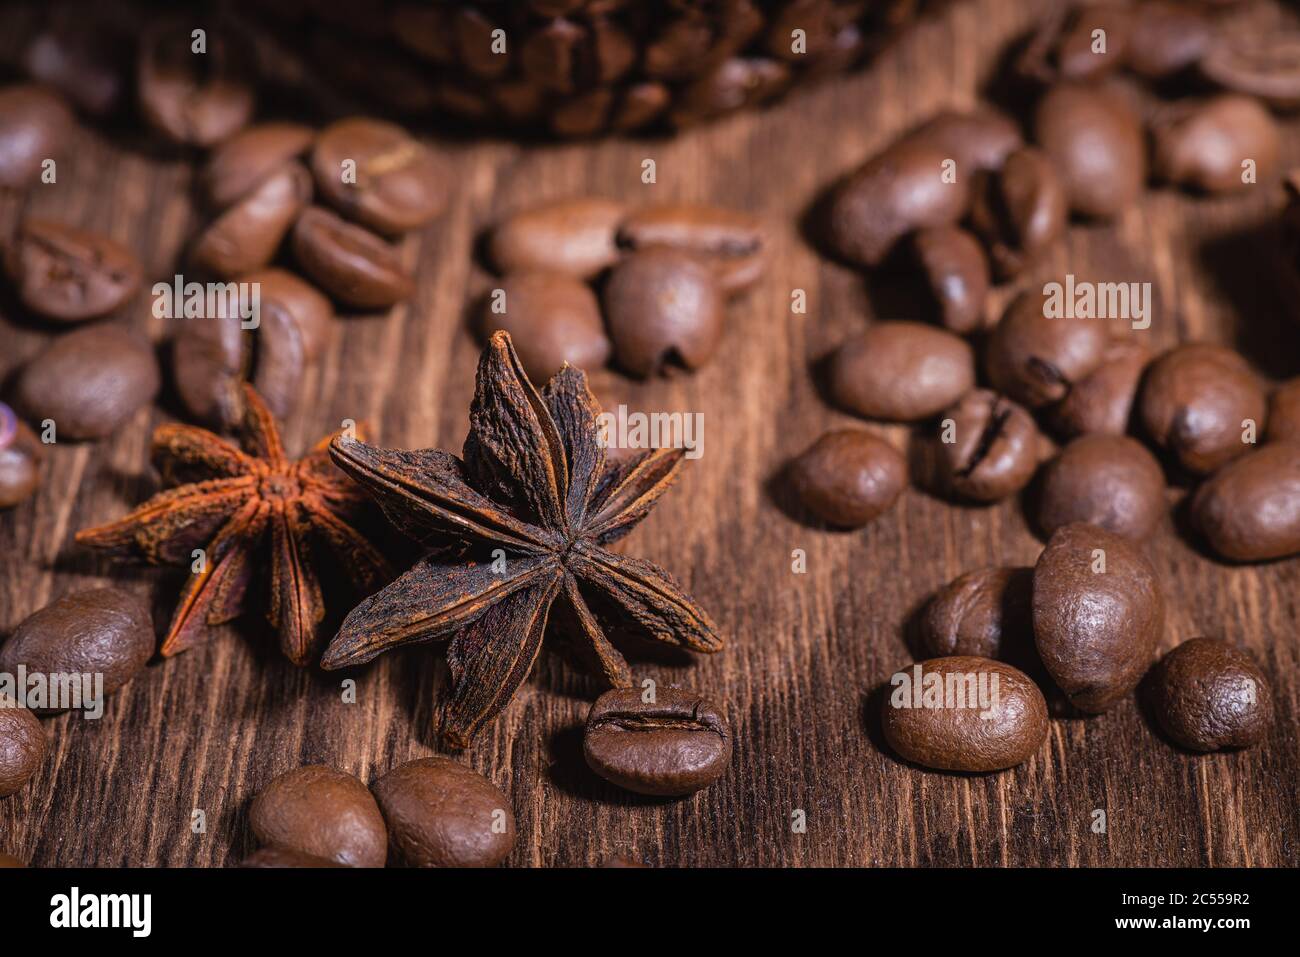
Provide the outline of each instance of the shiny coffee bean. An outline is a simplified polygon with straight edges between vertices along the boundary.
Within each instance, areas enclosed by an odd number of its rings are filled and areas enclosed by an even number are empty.
[[[1113,71],[1126,62],[1132,27],[1133,13],[1129,8],[1105,3],[1082,6],[1075,13],[1072,20],[1061,33],[1055,43],[1055,60],[1058,74],[1061,78],[1079,80],[1094,79]],[[1104,31],[1104,49],[1099,46],[1096,31]]]
[[[1139,343],[1120,340],[1112,343],[1107,347],[1100,365],[1089,374],[1073,384],[1065,398],[1046,411],[1053,430],[1065,438],[1092,433],[1122,435],[1128,430],[1142,375],[1152,358],[1151,352]]]
[[[240,863],[240,868],[335,868],[344,866],[333,861],[281,847],[265,847],[256,851]]]
[[[1153,670],[1151,684],[1153,710],[1162,729],[1178,744],[1190,750],[1204,752],[1251,747],[1264,739],[1273,721],[1273,697],[1269,682],[1251,657],[1225,640],[1201,637],[1187,640],[1165,655]]]
[[[206,52],[194,52],[191,32],[194,26],[187,20],[172,20],[155,25],[141,37],[137,66],[137,97],[143,117],[149,125],[174,143],[205,148],[215,146],[248,124],[255,106],[254,89],[250,82],[252,74],[244,45],[216,29],[206,31]]]
[[[23,189],[40,176],[43,163],[48,159],[57,159],[70,139],[75,123],[72,113],[61,97],[47,87],[34,84],[20,84],[0,87],[0,188]]]
[[[107,17],[95,17],[90,10],[78,8],[62,8],[51,23],[34,37],[25,51],[23,62],[27,73],[36,81],[54,88],[81,111],[97,118],[107,117],[116,112],[126,100],[128,64],[124,55],[130,41]]]
[[[1131,540],[1148,538],[1167,511],[1163,470],[1153,455],[1140,443],[1126,436],[1095,434],[1080,437],[1071,442],[1044,469],[1037,514],[1038,527],[1048,536],[1067,524],[1082,522],[1101,527]]]
[[[590,709],[584,733],[584,756],[593,771],[616,786],[638,793],[661,796],[685,796],[709,786],[725,772],[730,760],[732,743],[729,726],[719,710],[710,702],[696,693],[680,689],[658,688],[655,702],[644,702],[641,689],[614,689],[600,696]]]
[[[1300,441],[1281,441],[1269,443],[1223,466],[1200,486],[1193,497],[1191,509],[1193,520],[1218,555],[1229,560],[1247,562],[1270,560],[1300,553]]]
[[[967,573],[954,580],[936,593],[927,605],[920,623],[920,641],[925,653],[933,657],[956,655],[1003,659],[1020,656],[1032,643],[1032,568],[996,567]]]
[[[1025,147],[1012,153],[1000,169],[981,174],[973,187],[971,218],[972,227],[988,247],[990,259],[999,278],[1013,278],[1064,234],[1068,216],[1068,204],[1064,186],[1046,153],[1035,147]]]
[[[1288,381],[1277,388],[1270,399],[1266,437],[1268,441],[1276,441],[1287,440],[1300,441],[1300,376]]]
[[[1251,188],[1256,182],[1270,180],[1277,172],[1280,145],[1278,125],[1270,113],[1253,98],[1232,94],[1225,94],[1200,103],[1182,102],[1169,110],[1152,126],[1155,145],[1153,165],[1158,176],[1167,182],[1209,193],[1237,192]],[[1242,165],[1249,161],[1254,164],[1251,177],[1247,177]]]
[[[323,765],[308,765],[291,770],[276,777],[258,794],[249,811],[249,822],[258,842],[354,867],[383,867],[387,856],[387,833],[382,814],[369,789],[354,776]]]
[[[25,708],[16,706],[10,701],[0,701],[0,798],[5,798],[18,792],[33,778],[44,760],[47,744],[43,728],[32,712]]]
[[[249,127],[237,133],[211,153],[200,174],[201,188],[211,207],[217,210],[226,209],[306,152],[316,135],[310,127],[290,122],[268,122]]]
[[[1043,315],[1043,297],[1030,291],[1014,301],[990,337],[985,354],[986,371],[994,388],[1032,409],[1065,399],[1074,384],[1089,375],[1101,365],[1108,342],[1108,333],[1104,321],[1091,319],[1049,318]]]
[[[975,385],[974,354],[969,344],[957,335],[924,323],[905,321],[875,322],[863,333],[843,343],[831,358],[829,373],[831,394],[838,405],[865,417],[893,421],[918,421],[939,413]]]
[[[418,229],[439,215],[447,204],[450,172],[440,157],[398,125],[375,119],[356,117],[337,121],[320,132],[311,155],[311,169],[318,189],[326,202],[347,217],[384,234],[396,234]]]
[[[485,338],[500,329],[509,332],[516,351],[530,379],[539,385],[544,384],[567,363],[582,369],[595,369],[605,365],[611,355],[611,343],[605,332],[598,299],[587,284],[564,273],[525,272],[508,275],[484,302],[479,327]]]
[[[1242,29],[1216,29],[1209,47],[1199,62],[1199,69],[1205,77],[1227,90],[1261,99],[1272,107],[1287,110],[1300,106],[1300,30],[1279,25],[1267,30],[1259,30],[1249,26]]]
[[[1176,0],[1145,0],[1134,8],[1125,66],[1139,75],[1154,79],[1167,77],[1191,67],[1200,60],[1210,46],[1214,31],[1212,21],[1203,10]]]
[[[1030,759],[1046,740],[1048,727],[1046,703],[1040,690],[1024,673],[1007,664],[976,656],[954,656],[930,659],[898,673],[887,690],[883,712],[883,728],[886,741],[899,756],[921,766],[941,770],[983,773],[1014,767]]]
[[[18,665],[25,666],[28,674],[102,674],[104,695],[113,694],[139,673],[153,654],[155,637],[151,616],[143,601],[131,594],[112,588],[93,588],[69,593],[34,613],[22,622],[0,649],[0,672],[16,673]],[[50,709],[41,713],[55,713],[61,709]]]
[[[722,290],[711,268],[689,253],[666,247],[652,247],[630,254],[612,270],[606,282],[603,297],[606,320],[617,363],[633,376],[646,377],[660,372],[670,361],[695,370],[710,360],[722,337],[725,308]]]
[[[1063,181],[1070,208],[1081,216],[1110,220],[1132,205],[1142,193],[1146,176],[1145,141],[1140,120],[1122,97],[1110,89],[1080,83],[1064,82],[1051,88],[1040,100],[1035,117],[1036,137]]]
[[[42,444],[31,430],[8,405],[0,402],[0,509],[11,508],[32,495],[40,484],[40,465],[44,456]]]
[[[1033,589],[1033,615],[1036,649],[1049,674],[1076,707],[1090,713],[1104,712],[1134,689],[1149,666],[1164,632],[1164,597],[1154,570],[1145,556],[1128,540],[1099,527],[1080,523],[1062,526],[1053,535],[1035,565]]]
[[[990,107],[979,107],[969,111],[943,111],[921,124],[905,137],[908,142],[933,148],[956,160],[958,165],[958,176],[971,176],[977,171],[999,169],[1010,154],[1023,146],[1023,138],[1017,124],[1008,116]]]
[[[790,464],[789,477],[792,486],[801,504],[820,519],[836,527],[855,528],[863,526],[894,505],[908,481],[906,459],[891,445],[866,431],[846,429],[827,432]]]
[[[942,326],[956,333],[965,334],[978,330],[983,324],[985,302],[990,285],[989,264],[983,248],[969,232],[953,226],[925,228],[914,234],[912,241],[915,254],[933,297],[938,304]]]
[[[341,303],[363,310],[385,309],[412,294],[414,282],[400,258],[397,249],[363,227],[348,223],[333,213],[319,207],[309,207],[299,217],[292,231],[291,244],[295,258],[305,273],[320,287]]]
[[[46,220],[27,219],[5,251],[4,268],[23,305],[37,315],[60,322],[73,323],[105,315],[121,307],[138,289],[141,277],[141,265],[130,251],[107,236],[76,229]]]
[[[155,397],[160,385],[160,374],[153,350],[147,342],[124,329],[102,324],[72,331],[55,339],[23,368],[18,377],[13,395],[14,408],[35,426],[48,418],[56,424],[56,439],[96,439],[112,433]]]
[[[190,258],[197,267],[225,280],[265,266],[274,256],[285,236],[311,198],[311,177],[301,164],[292,162],[272,174],[221,213],[197,236]]]
[[[947,493],[957,498],[977,502],[995,502],[1015,494],[1029,483],[1037,469],[1045,442],[1032,417],[1022,406],[990,390],[977,389],[969,392],[955,405],[944,411],[939,421],[937,448],[939,483]]]
[[[1146,432],[1158,445],[1172,453],[1183,467],[1196,474],[1207,474],[1250,450],[1249,433],[1263,431],[1268,402],[1262,385],[1243,357],[1226,347],[1200,343],[1179,346],[1155,361],[1146,373],[1139,396],[1139,410]]]
[[[415,867],[494,867],[507,857],[515,841],[514,816],[506,796],[486,778],[464,765],[441,756],[410,761],[391,770],[373,786],[374,793],[387,823],[389,838],[397,863]]]
[[[713,269],[724,292],[731,295],[751,287],[760,279],[767,265],[770,242],[761,221],[746,213],[706,204],[677,203],[653,205],[632,212],[621,224],[616,235],[619,246],[634,251],[656,246],[677,249],[697,256]]]
[[[518,213],[506,219],[493,230],[489,240],[490,256],[498,271],[505,274],[519,271],[538,270],[562,272],[580,279],[591,279],[620,259],[620,252],[616,244],[616,231],[626,215],[626,206],[613,200],[585,198],[554,202]]]

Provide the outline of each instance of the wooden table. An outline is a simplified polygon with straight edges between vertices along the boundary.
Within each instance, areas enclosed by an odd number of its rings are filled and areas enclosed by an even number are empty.
[[[991,564],[1032,564],[1041,547],[1015,500],[989,508],[957,508],[914,489],[868,529],[842,534],[796,519],[777,478],[784,462],[827,428],[855,422],[826,404],[813,376],[819,359],[869,320],[913,314],[896,280],[864,277],[823,258],[797,227],[819,188],[937,108],[972,104],[1003,43],[1029,23],[1029,9],[999,0],[972,0],[916,31],[868,70],[759,114],[736,117],[676,139],[526,147],[503,142],[448,142],[457,180],[448,214],[403,246],[420,279],[414,298],[385,316],[346,319],[286,438],[299,451],[347,417],[370,420],[383,445],[460,448],[479,348],[469,326],[470,305],[492,282],[473,254],[475,237],[505,213],[553,197],[596,193],[633,202],[705,199],[767,216],[777,233],[773,267],[760,287],[732,308],[721,354],[699,373],[639,384],[605,370],[592,378],[605,406],[704,413],[706,452],[625,547],[670,569],[711,611],[730,643],[724,653],[689,664],[636,661],[636,674],[705,691],[726,707],[738,743],[726,776],[688,800],[657,801],[624,794],[591,775],[581,757],[581,727],[596,685],[547,653],[508,710],[463,757],[507,792],[518,820],[515,866],[585,865],[618,853],[654,865],[1294,865],[1300,862],[1300,740],[1297,736],[1300,560],[1233,568],[1206,558],[1169,520],[1149,545],[1169,598],[1164,650],[1193,635],[1221,635],[1250,649],[1274,681],[1278,724],[1265,745],[1243,753],[1190,756],[1158,737],[1133,699],[1091,720],[1054,720],[1046,747],[1019,769],[981,777],[933,773],[903,764],[881,746],[876,716],[882,682],[911,659],[905,625],[935,588],[964,571]],[[257,617],[177,659],[155,663],[112,698],[98,723],[71,714],[45,720],[51,750],[37,781],[0,805],[0,848],[42,865],[230,865],[249,853],[248,801],[275,775],[304,763],[327,762],[371,781],[398,763],[432,753],[431,708],[448,675],[438,648],[393,653],[357,673],[357,703],[341,701],[340,674],[290,667]],[[1194,199],[1165,190],[1150,193],[1112,226],[1078,226],[1022,287],[1070,272],[1154,283],[1159,308],[1149,337],[1159,346],[1196,338],[1234,343],[1272,376],[1300,373],[1300,340],[1269,267],[1269,225],[1281,195],[1265,185],[1243,200]],[[150,431],[175,408],[164,400],[104,442],[53,447],[40,494],[0,518],[0,629],[6,630],[65,591],[112,581],[152,598],[160,630],[171,614],[178,574],[105,564],[71,544],[76,529],[120,516],[156,487],[146,460]],[[183,160],[84,130],[53,185],[3,203],[6,228],[25,210],[108,232],[139,250],[151,281],[170,277],[198,216],[189,198],[193,168]],[[48,336],[4,304],[0,373],[10,372]],[[147,287],[121,318],[161,343],[173,329],[150,313]],[[1287,121],[1287,158],[1300,160],[1300,122]],[[808,314],[791,314],[793,289],[807,291]],[[657,184],[641,183],[643,159],[656,160]],[[794,551],[807,552],[807,574],[791,571]],[[1104,833],[1094,832],[1095,809],[1107,812]],[[902,447],[908,431],[880,429]],[[807,832],[791,827],[802,810]]]

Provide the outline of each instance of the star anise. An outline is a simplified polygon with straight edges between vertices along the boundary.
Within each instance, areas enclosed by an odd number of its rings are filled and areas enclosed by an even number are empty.
[[[438,449],[407,451],[378,448],[340,436],[329,447],[335,462],[367,490],[399,529],[427,544],[457,546],[456,557],[429,557],[351,612],[323,656],[322,667],[335,669],[363,663],[394,647],[448,637],[452,690],[442,709],[442,737],[449,746],[462,747],[507,704],[532,669],[555,601],[558,615],[584,642],[600,675],[611,687],[631,686],[630,666],[609,640],[594,608],[611,612],[638,633],[701,653],[720,650],[722,642],[711,620],[664,570],[649,562],[614,553],[605,547],[638,525],[675,478],[685,453],[679,449],[648,449],[626,463],[607,467],[598,427],[599,405],[588,390],[584,373],[566,365],[539,394],[528,379],[506,333],[497,332],[481,358],[463,458]]]
[[[205,640],[209,627],[230,621],[242,615],[251,584],[265,577],[265,552],[269,552],[270,568],[267,619],[278,629],[283,653],[298,666],[308,663],[325,610],[316,564],[322,552],[330,553],[364,595],[392,578],[386,560],[355,527],[355,521],[368,506],[367,496],[329,462],[327,437],[308,455],[296,461],[287,458],[274,419],[255,390],[244,384],[245,410],[240,437],[243,449],[207,430],[183,424],[164,424],[153,433],[152,458],[166,488],[119,521],[77,533],[77,542],[123,557],[160,565],[194,564],[160,651],[163,656],[175,655]],[[203,549],[202,562],[194,562],[194,549]]]

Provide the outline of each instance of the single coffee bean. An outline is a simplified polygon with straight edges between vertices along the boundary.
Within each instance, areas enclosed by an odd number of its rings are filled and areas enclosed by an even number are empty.
[[[1033,588],[1033,618],[1036,649],[1049,674],[1076,707],[1091,714],[1106,711],[1136,687],[1153,659],[1164,629],[1164,599],[1154,570],[1146,558],[1129,540],[1096,526],[1078,523],[1058,528],[1035,564]]]
[[[321,132],[312,151],[311,170],[323,199],[347,217],[382,233],[395,234],[418,229],[437,217],[447,204],[450,173],[440,157],[401,127],[381,120],[357,117],[336,121]]]
[[[1250,25],[1240,29],[1216,29],[1208,48],[1199,63],[1199,69],[1209,80],[1230,91],[1259,98],[1272,107],[1287,110],[1300,106],[1300,29],[1275,26],[1267,30],[1259,30]]]
[[[1270,443],[1223,466],[1199,487],[1192,501],[1192,518],[1217,554],[1229,560],[1247,562],[1264,561],[1300,553],[1300,441],[1280,441]]]
[[[32,78],[57,90],[83,112],[98,118],[108,117],[119,109],[126,97],[128,65],[123,54],[131,39],[106,17],[86,18],[86,9],[60,9],[49,26],[36,35],[26,49],[23,59],[25,69]]]
[[[57,438],[92,439],[108,436],[154,398],[160,386],[160,375],[155,355],[148,343],[126,330],[101,324],[66,333],[53,341],[23,368],[17,379],[13,398],[15,409],[33,424],[53,419]]]
[[[1225,94],[1201,103],[1183,101],[1165,112],[1152,127],[1155,144],[1154,168],[1164,181],[1210,193],[1236,192],[1252,188],[1255,182],[1271,180],[1277,172],[1280,144],[1278,125],[1270,113],[1253,98],[1234,94]],[[1242,165],[1249,161],[1254,164],[1252,177],[1246,178]]]
[[[10,701],[0,701],[0,798],[8,797],[22,789],[40,767],[46,753],[46,740],[42,726],[30,710],[14,704]]]
[[[1139,343],[1118,340],[1107,347],[1100,365],[1072,386],[1064,399],[1047,410],[1052,429],[1065,438],[1092,433],[1121,435],[1128,431],[1142,375],[1152,358],[1151,352]]]
[[[1165,655],[1153,670],[1151,686],[1155,714],[1163,730],[1181,747],[1201,752],[1250,747],[1262,741],[1273,721],[1273,697],[1269,682],[1251,657],[1224,640],[1202,637],[1187,640]]]
[[[990,170],[1000,168],[1011,153],[1023,146],[1023,138],[1017,124],[1007,115],[989,107],[979,107],[969,111],[942,111],[917,127],[904,138],[909,142],[935,148],[958,162],[958,177],[969,176],[980,170]]]
[[[310,765],[291,770],[274,778],[253,802],[249,814],[250,825],[259,842],[354,867],[383,867],[387,856],[387,831],[377,803],[368,788],[354,776],[323,765]]]
[[[1126,436],[1095,434],[1079,437],[1068,444],[1055,459],[1044,468],[1042,488],[1037,513],[1038,526],[1048,537],[1065,525],[1082,522],[1101,527],[1129,539],[1138,540],[1149,537],[1167,510],[1164,475],[1158,461],[1142,444]]]
[[[1142,193],[1146,176],[1145,139],[1139,118],[1119,94],[1109,88],[1064,81],[1052,88],[1040,99],[1035,118],[1036,137],[1063,181],[1070,208],[1082,216],[1110,220],[1132,205]]]
[[[1085,6],[1076,10],[1072,20],[1055,41],[1055,60],[1058,74],[1061,78],[1077,80],[1094,79],[1111,72],[1127,62],[1134,13],[1128,7],[1099,3]],[[1099,44],[1097,31],[1102,31],[1100,39],[1104,39],[1104,44]]]
[[[514,815],[504,794],[486,778],[466,766],[441,756],[410,761],[393,769],[375,784],[374,792],[387,823],[390,842],[398,862],[408,867],[494,867],[509,855],[515,840]]]
[[[630,374],[643,378],[659,372],[671,360],[689,369],[697,369],[711,358],[721,339],[725,309],[722,291],[711,268],[690,254],[673,248],[653,247],[630,254],[611,271],[604,289],[605,316],[617,361]]]
[[[1147,433],[1158,445],[1172,453],[1182,466],[1195,474],[1207,474],[1250,450],[1249,436],[1264,429],[1268,402],[1263,387],[1243,357],[1226,347],[1194,342],[1177,347],[1155,361],[1145,375],[1139,397],[1140,416]]]
[[[25,868],[26,864],[21,859],[5,853],[0,853],[0,869],[7,868]]]
[[[713,703],[693,692],[671,688],[659,688],[654,702],[644,702],[640,689],[614,689],[599,696],[589,712],[584,734],[584,756],[594,772],[619,787],[638,793],[661,796],[684,796],[700,790],[715,782],[726,770],[731,754],[731,732],[725,719]]]
[[[273,257],[290,228],[311,199],[311,176],[300,163],[291,162],[269,176],[242,198],[221,213],[197,237],[191,256],[193,263],[200,268],[225,279],[265,266]]]
[[[1266,438],[1270,441],[1292,440],[1300,442],[1300,376],[1286,382],[1275,390],[1270,401]]]
[[[211,148],[246,126],[254,112],[255,98],[246,46],[216,29],[207,29],[205,51],[194,52],[190,21],[172,20],[155,25],[141,37],[137,66],[137,93],[142,115],[148,124],[176,144]]]
[[[1100,367],[1108,342],[1108,331],[1101,320],[1044,316],[1043,299],[1030,291],[1014,300],[990,337],[985,354],[986,371],[994,388],[1032,409],[1064,399],[1074,385]]]
[[[328,210],[313,206],[303,211],[293,229],[291,242],[295,258],[304,271],[323,289],[341,303],[360,309],[385,309],[412,294],[414,281],[402,263],[397,249],[363,227],[347,222]]]
[[[1153,79],[1168,77],[1195,65],[1209,48],[1214,32],[1213,24],[1204,11],[1176,0],[1145,0],[1134,8],[1127,49],[1126,66],[1139,75]]]
[[[863,333],[844,342],[832,356],[829,373],[831,393],[838,405],[865,417],[893,421],[918,421],[937,414],[975,386],[974,354],[971,346],[957,335],[924,323],[905,321],[875,322]]]
[[[770,243],[763,225],[757,218],[742,212],[705,204],[676,203],[649,206],[631,213],[620,225],[615,239],[621,247],[635,251],[660,245],[696,255],[713,269],[722,288],[729,295],[744,291],[758,282],[766,268]]]
[[[790,482],[801,503],[821,520],[838,527],[855,528],[863,526],[894,505],[908,481],[906,461],[901,453],[885,441],[865,431],[846,429],[827,432],[790,464]]]
[[[34,493],[40,482],[40,465],[43,458],[43,447],[37,437],[25,423],[20,420],[8,405],[0,402],[0,509],[11,508],[24,500]]]
[[[983,326],[984,306],[990,284],[989,263],[983,249],[973,235],[957,227],[941,226],[919,230],[913,237],[914,252],[935,300],[938,304],[942,325],[960,335],[972,332]]]
[[[306,152],[316,135],[311,128],[297,123],[285,122],[269,122],[249,127],[237,133],[211,153],[200,175],[202,190],[212,208],[221,211],[232,205]]]
[[[27,219],[5,250],[4,268],[23,305],[37,315],[60,322],[74,323],[105,315],[121,307],[139,288],[142,268],[135,256],[123,246],[106,236],[80,230],[45,220]]]
[[[539,385],[545,383],[567,363],[582,369],[594,369],[605,365],[611,353],[611,343],[606,335],[598,301],[588,285],[564,273],[525,272],[508,275],[484,302],[480,326],[484,338],[501,329],[509,332],[516,351],[530,379]]]
[[[0,88],[0,188],[22,189],[41,175],[43,163],[48,159],[55,159],[63,151],[76,123],[72,113],[61,97],[47,87],[34,84],[19,84]]]
[[[1048,719],[1045,697],[1031,679],[1012,666],[983,657],[953,656],[929,659],[895,675],[883,709],[883,735],[896,753],[907,761],[932,769],[982,773],[1010,768],[1029,760],[1041,747],[1047,737]]]
[[[1068,203],[1064,186],[1046,153],[1035,147],[1025,147],[1010,154],[1001,169],[980,173],[973,187],[971,218],[972,227],[988,247],[989,255],[998,276],[1005,279],[1013,278],[1064,234],[1068,216]]]
[[[920,228],[952,224],[961,219],[969,206],[970,178],[959,174],[952,178],[947,174],[954,154],[933,145],[903,140],[886,149],[848,177],[837,189],[829,208],[828,225],[830,245],[838,255],[857,266],[877,266],[884,260],[898,240]]]
[[[489,238],[490,256],[499,271],[506,274],[519,271],[534,270],[562,272],[580,279],[591,279],[620,259],[620,252],[616,244],[616,231],[627,213],[623,203],[602,199],[573,199],[551,203],[513,215],[495,228]]]
[[[990,390],[974,389],[943,413],[938,424],[937,449],[938,482],[948,494],[961,499],[978,502],[995,502],[1015,494],[1028,485],[1038,467],[1045,441],[1031,415],[1022,406]]]
[[[28,674],[103,674],[103,694],[113,694],[142,670],[154,651],[155,636],[149,611],[142,601],[132,594],[111,588],[95,588],[70,593],[39,610],[20,623],[6,643],[0,647],[0,672],[15,673],[19,665],[25,666]],[[64,708],[48,708],[39,713],[57,713]]]
[[[239,864],[240,868],[334,868],[344,866],[334,861],[302,853],[298,851],[279,847],[266,847],[258,850]]]
[[[967,573],[954,580],[936,593],[927,605],[920,623],[920,641],[925,653],[933,657],[956,655],[1003,659],[1022,656],[1032,644],[1032,568],[996,567]]]

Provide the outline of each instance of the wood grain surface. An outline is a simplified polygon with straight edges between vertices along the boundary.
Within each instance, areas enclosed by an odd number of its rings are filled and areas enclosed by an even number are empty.
[[[903,764],[881,745],[877,718],[881,683],[912,659],[906,624],[935,589],[962,572],[991,564],[1032,564],[1041,547],[1017,502],[962,509],[910,488],[895,509],[862,531],[834,533],[806,523],[793,511],[778,479],[784,463],[827,428],[856,422],[828,406],[818,385],[818,364],[835,345],[873,319],[914,316],[906,279],[864,276],[825,259],[799,227],[819,189],[935,109],[974,104],[1005,43],[1026,28],[1038,3],[970,0],[924,25],[858,75],[674,139],[552,145],[447,140],[457,183],[447,215],[402,245],[420,280],[413,299],[386,315],[346,318],[285,437],[297,452],[347,418],[368,421],[383,445],[460,448],[479,347],[468,322],[471,306],[493,283],[475,255],[476,238],[503,215],[549,198],[598,194],[637,203],[697,199],[754,211],[770,222],[776,237],[772,267],[760,287],[732,307],[721,353],[700,372],[640,384],[605,369],[592,376],[605,407],[703,413],[705,453],[622,548],[668,567],[711,612],[730,644],[721,654],[688,662],[634,661],[635,675],[705,691],[729,714],[737,747],[721,781],[687,800],[632,797],[593,777],[581,758],[581,727],[597,687],[549,652],[507,710],[462,757],[506,791],[518,821],[512,866],[587,865],[617,854],[655,865],[1295,865],[1300,863],[1299,559],[1235,568],[1207,558],[1182,529],[1177,509],[1149,544],[1170,604],[1162,651],[1193,635],[1220,635],[1248,648],[1274,682],[1278,721],[1266,744],[1243,753],[1191,756],[1160,738],[1134,698],[1090,720],[1053,720],[1047,745],[1023,767],[982,777],[934,773]],[[406,649],[348,675],[293,668],[256,616],[172,661],[157,661],[108,702],[102,721],[70,715],[44,719],[51,750],[35,782],[0,804],[0,848],[42,866],[229,866],[253,850],[246,817],[250,799],[276,774],[305,763],[328,762],[370,782],[397,763],[433,753],[432,708],[448,677],[440,647]],[[1066,241],[1018,289],[1067,273],[1155,284],[1154,346],[1200,339],[1236,344],[1270,376],[1300,374],[1300,327],[1288,312],[1268,244],[1281,190],[1263,184],[1243,199],[1201,199],[1153,190],[1112,226],[1073,226]],[[39,495],[0,517],[0,632],[69,590],[112,581],[151,598],[160,631],[170,616],[180,573],[106,564],[72,545],[75,530],[119,516],[156,488],[146,457],[151,430],[175,411],[166,397],[105,441],[52,447]],[[107,232],[138,250],[151,282],[171,276],[199,215],[191,199],[193,164],[123,133],[81,131],[54,184],[3,199],[0,223],[7,230],[26,212]],[[0,373],[10,373],[50,336],[0,299]],[[147,286],[118,319],[162,343],[173,329],[151,314]],[[1300,120],[1286,120],[1286,158],[1300,163]],[[793,289],[807,291],[808,314],[791,313]],[[341,680],[357,679],[357,702],[342,701]],[[656,160],[657,183],[640,181],[645,158]],[[796,549],[807,553],[807,573],[791,570]],[[1107,813],[1105,833],[1092,831],[1096,808]],[[879,429],[902,448],[908,430]],[[207,817],[203,834],[191,829],[194,809]],[[791,828],[795,811],[806,812],[806,833]]]

